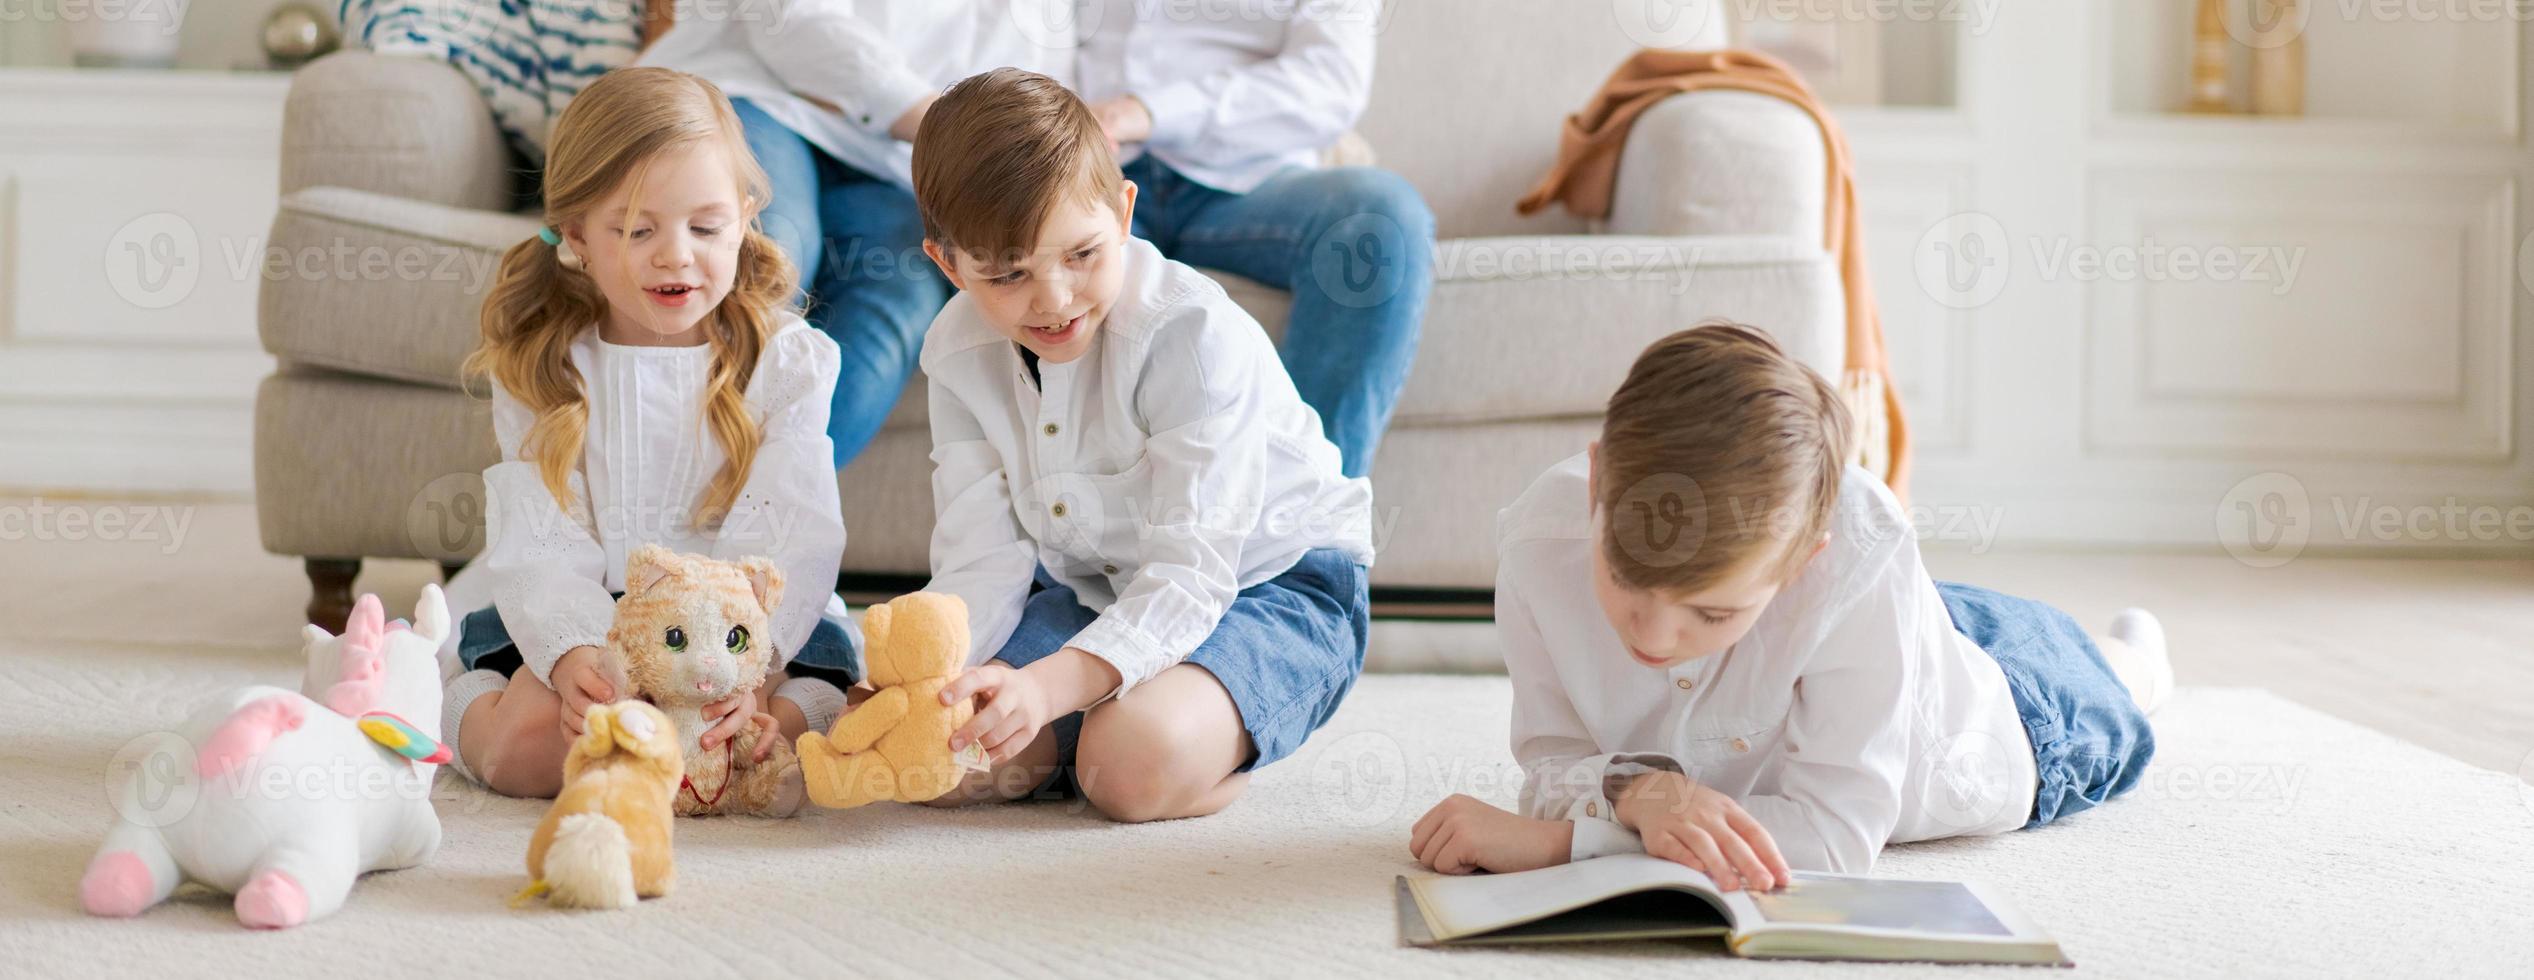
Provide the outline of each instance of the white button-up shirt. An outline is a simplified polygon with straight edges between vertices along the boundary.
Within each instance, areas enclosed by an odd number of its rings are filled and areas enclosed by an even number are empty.
[[[638,64],[685,70],[718,84],[729,97],[746,99],[829,155],[863,172],[910,186],[911,145],[891,138],[888,128],[917,101],[975,73],[1006,66],[1025,68],[1071,83],[1075,50],[1071,0],[678,0],[675,25],[639,57]]]
[[[846,623],[846,607],[833,588],[845,541],[827,419],[841,359],[835,342],[788,313],[761,354],[743,397],[762,439],[738,498],[718,529],[691,526],[692,511],[727,458],[703,415],[712,348],[620,346],[599,339],[596,327],[584,331],[569,348],[589,405],[581,461],[570,473],[572,512],[560,508],[521,443],[536,417],[497,383],[492,386],[493,420],[502,460],[485,470],[488,542],[478,562],[490,577],[502,620],[527,667],[543,682],[562,655],[578,645],[605,647],[630,552],[650,543],[726,561],[765,556],[784,572],[786,589],[769,622],[778,667],[795,657],[822,615]]]
[[[1017,625],[1036,568],[1042,566],[1099,617],[1070,642],[1118,668],[1123,693],[1187,657],[1212,633],[1237,593],[1281,575],[1313,548],[1340,548],[1368,564],[1372,558],[1370,484],[1342,476],[1337,448],[1324,437],[1318,415],[1300,399],[1265,331],[1211,280],[1139,239],[1127,240],[1123,288],[1083,357],[1068,363],[1041,363],[1035,384],[1017,346],[982,320],[968,294],[954,296],[931,326],[920,359],[928,381],[936,514],[928,590],[959,595],[971,611],[972,665],[998,653]]]
[[[2025,824],[2034,801],[2036,764],[2016,706],[1998,664],[1956,629],[1918,553],[1914,533],[1896,499],[1869,473],[1851,466],[1844,480],[1830,541],[1764,609],[1748,634],[1726,652],[1657,671],[1631,659],[1594,597],[1591,549],[1598,546],[1584,454],[1552,467],[1499,517],[1497,615],[1514,690],[1513,750],[1527,777],[1520,801],[1526,816],[1574,820],[1573,859],[1642,850],[1638,837],[1618,824],[1605,779],[1655,769],[1674,769],[1735,799],[1767,830],[1793,868],[1864,873],[1886,843],[2009,831]]]
[[[1196,182],[1233,193],[1246,193],[1288,166],[1315,166],[1320,153],[1353,127],[1369,102],[1381,3],[1370,0],[1090,0],[1079,27],[1078,91],[1089,103],[1131,93],[1153,116],[1152,136],[1141,148]],[[1137,149],[1129,146],[1120,163],[1133,159]]]

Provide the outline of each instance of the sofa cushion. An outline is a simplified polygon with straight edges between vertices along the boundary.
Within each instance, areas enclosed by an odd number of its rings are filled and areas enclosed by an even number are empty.
[[[276,215],[259,302],[260,331],[265,349],[285,362],[442,387],[458,387],[460,364],[476,345],[481,301],[493,283],[502,252],[534,235],[539,223],[532,217],[446,206],[337,187],[314,187],[284,195]]]
[[[295,367],[265,379],[256,406],[257,502],[264,546],[274,554],[458,560],[474,555],[482,546],[484,505],[480,471],[497,459],[486,401],[453,390]],[[1598,428],[1587,419],[1468,425],[1396,426],[1385,440],[1375,466],[1375,585],[1485,589],[1494,575],[1493,516],[1549,464],[1581,450]],[[927,573],[931,512],[929,440],[920,429],[884,431],[838,478],[848,535],[843,571],[919,577]]]
[[[1768,328],[1801,360],[1835,376],[1844,347],[1838,271],[1817,243],[1773,236],[1715,237],[1538,236],[1459,239],[1439,242],[1434,289],[1413,371],[1401,398],[1395,425],[1595,416],[1637,352],[1661,335],[1718,317]],[[475,345],[478,308],[504,250],[534,234],[535,221],[522,216],[458,209],[337,188],[314,188],[286,196],[276,221],[272,254],[299,267],[268,270],[262,320],[265,346],[288,363],[456,388],[460,363]],[[1210,273],[1280,340],[1290,303],[1284,292],[1227,273]],[[923,388],[911,384],[883,428],[916,430],[925,426]]]

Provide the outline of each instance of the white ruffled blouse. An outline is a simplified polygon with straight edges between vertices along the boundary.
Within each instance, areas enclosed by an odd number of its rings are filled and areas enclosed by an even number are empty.
[[[639,347],[605,343],[593,327],[574,341],[570,356],[583,381],[590,408],[581,463],[571,474],[572,512],[561,509],[521,446],[535,415],[495,383],[492,410],[503,461],[486,469],[487,548],[478,562],[492,579],[495,604],[526,665],[544,682],[563,653],[579,645],[604,646],[630,553],[648,543],[728,561],[756,555],[771,559],[783,572],[787,585],[770,624],[778,666],[790,662],[823,616],[844,623],[847,609],[833,587],[846,539],[827,423],[841,357],[835,342],[796,316],[787,315],[758,361],[744,396],[763,438],[740,495],[718,529],[693,527],[691,514],[727,457],[704,417],[710,347]]]

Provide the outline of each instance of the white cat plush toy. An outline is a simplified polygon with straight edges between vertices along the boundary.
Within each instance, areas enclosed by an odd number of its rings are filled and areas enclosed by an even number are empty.
[[[255,928],[288,928],[339,910],[360,873],[412,867],[436,851],[442,832],[429,795],[434,776],[450,750],[438,741],[442,691],[436,653],[452,624],[439,588],[426,585],[412,624],[385,623],[377,596],[362,595],[339,638],[311,624],[304,634],[309,666],[301,692],[257,684],[218,695],[113,779],[117,819],[80,883],[80,901],[91,915],[131,917],[161,902],[185,879],[232,894],[238,921]]]

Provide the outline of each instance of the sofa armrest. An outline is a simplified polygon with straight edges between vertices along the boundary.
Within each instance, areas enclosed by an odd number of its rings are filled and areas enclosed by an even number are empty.
[[[1661,236],[1780,235],[1824,242],[1828,161],[1820,129],[1803,109],[1774,97],[1752,92],[1710,90],[1673,96],[1649,109],[1636,120],[1620,157],[1607,233]]]
[[[513,156],[476,88],[464,75],[439,60],[345,50],[313,62],[294,74],[286,101],[281,164],[281,192],[285,195],[310,186],[336,186],[463,208],[508,211],[514,206]]]

